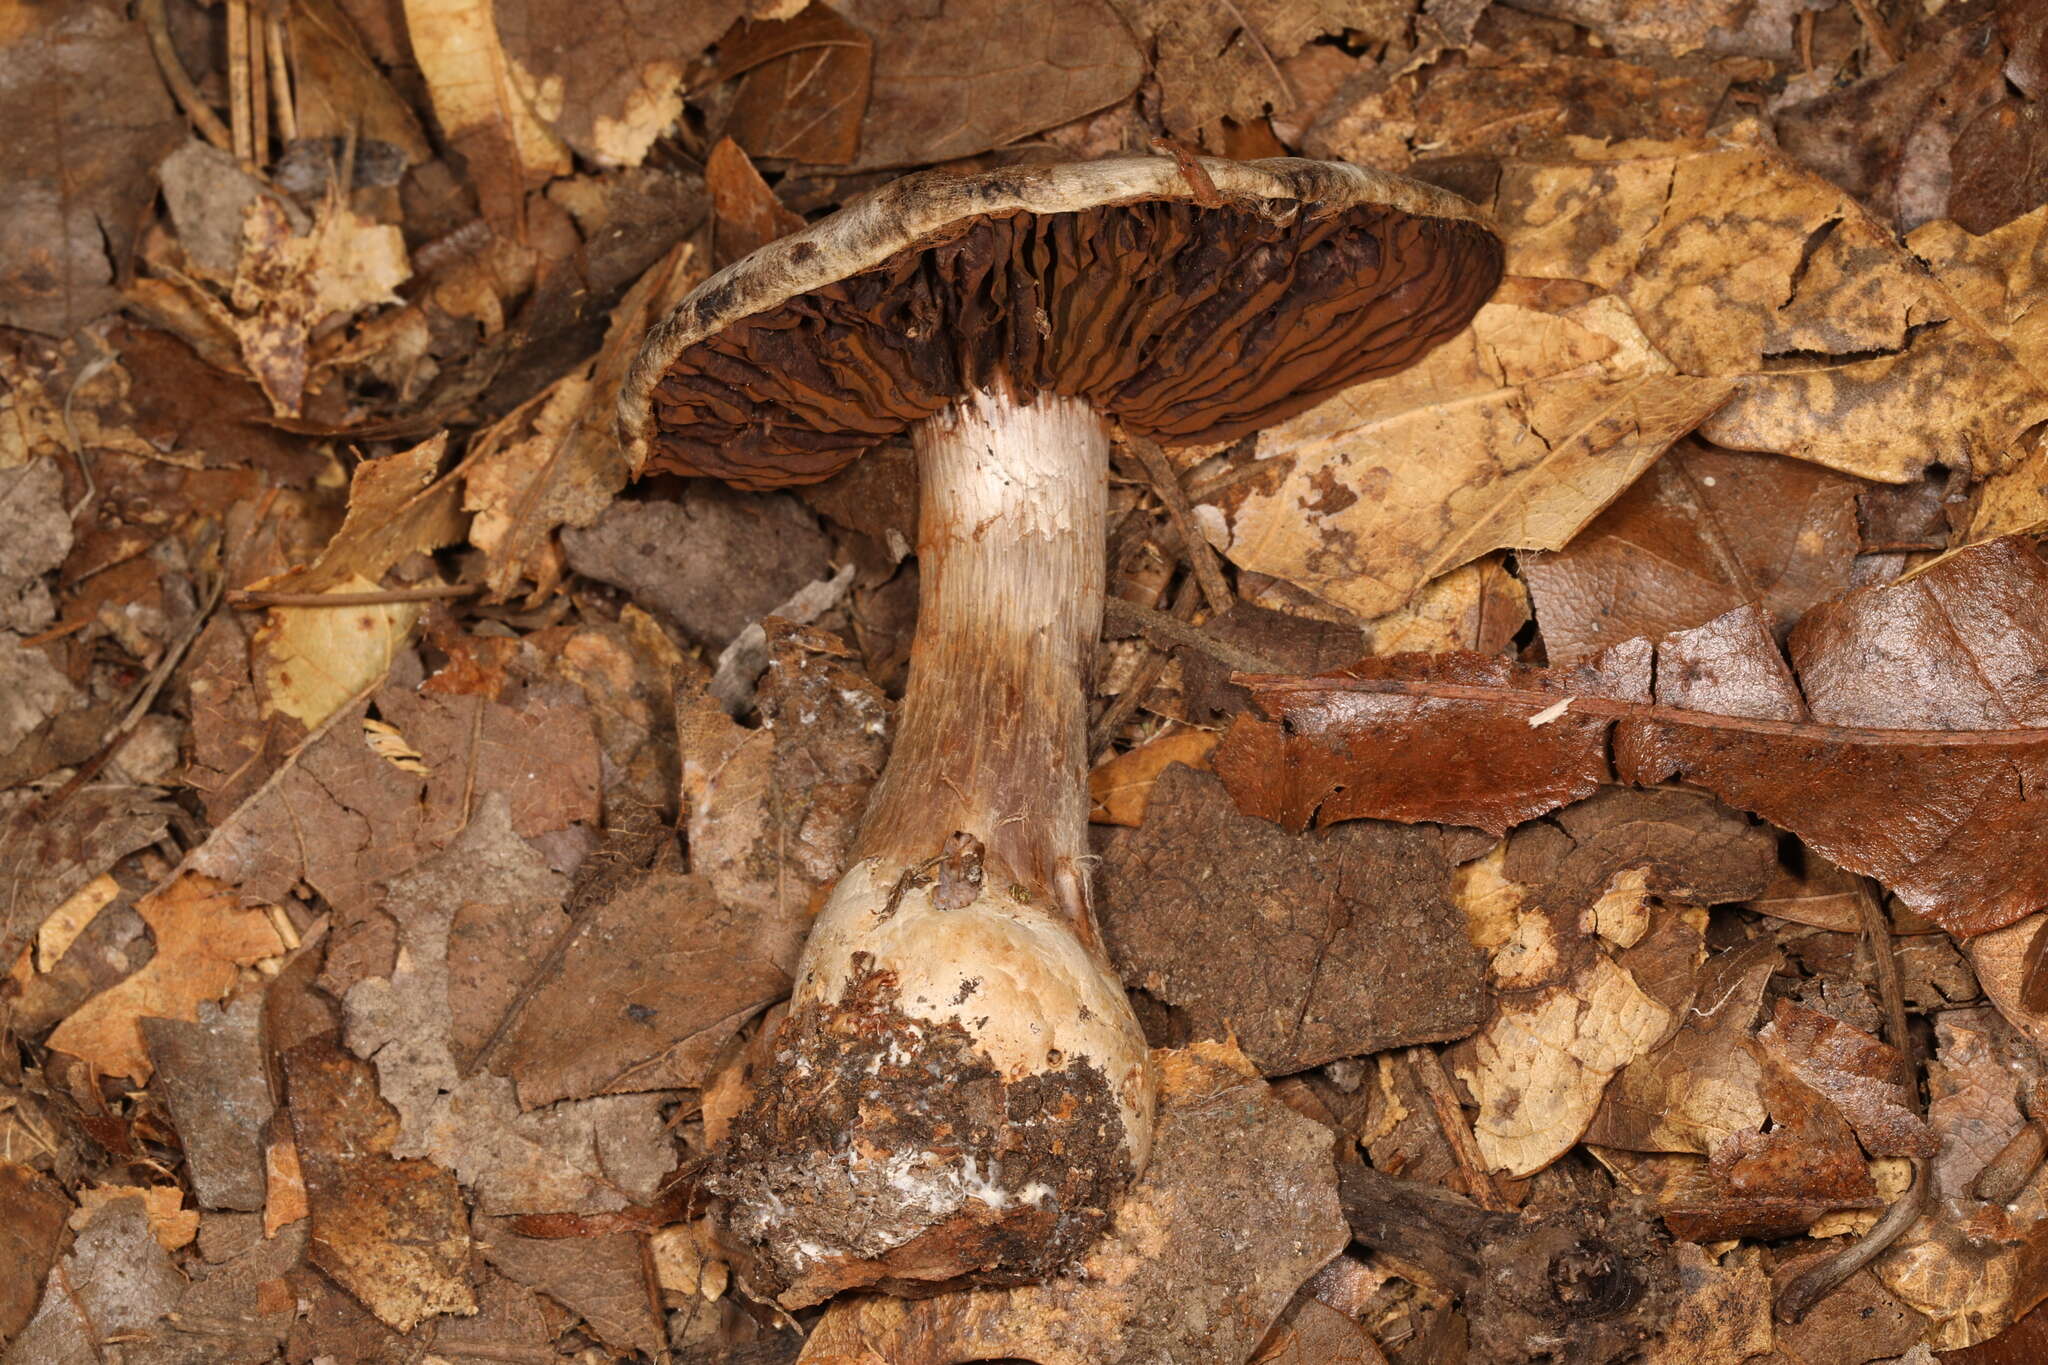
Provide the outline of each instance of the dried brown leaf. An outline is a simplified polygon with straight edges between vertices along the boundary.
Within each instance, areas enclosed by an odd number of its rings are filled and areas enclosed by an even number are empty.
[[[345,1053],[332,1039],[318,1038],[287,1050],[282,1057],[288,1107],[311,1216],[309,1259],[392,1329],[405,1333],[435,1313],[475,1313],[477,1305],[470,1274],[471,1243],[461,1193],[453,1176],[427,1161],[394,1159],[390,1151],[399,1124],[389,1106],[378,1097],[372,1067]]]
[[[2048,823],[2037,811],[2048,750],[2047,712],[2048,562],[2012,537],[1952,554],[1906,582],[1863,590],[1810,612],[1791,636],[1797,681],[1751,608],[1658,645],[1656,704],[1616,686],[1607,652],[1570,675],[1534,670],[1515,678],[1501,661],[1457,655],[1365,663],[1322,681],[1265,680],[1256,694],[1267,721],[1239,718],[1215,759],[1241,808],[1291,826],[1355,817],[1456,821],[1498,830],[1588,792],[1607,766],[1607,717],[1622,723],[1613,736],[1615,768],[1623,779],[1648,786],[1678,774],[1796,834],[1838,866],[1878,878],[1915,911],[1965,936],[2003,926],[2048,900]]]
[[[1847,591],[1859,544],[1854,482],[1820,468],[1772,456],[1739,454],[1682,440],[1564,549],[1521,560],[1551,663],[1571,662],[1635,635],[1657,636],[1703,624],[1751,600],[1761,601],[1781,629],[1809,607]]]
[[[0,1162],[0,1347],[25,1326],[36,1309],[44,1279],[57,1258],[71,1204],[56,1181],[38,1171],[10,1160]]]
[[[475,1221],[476,1241],[485,1259],[510,1279],[545,1293],[581,1317],[598,1338],[621,1353],[635,1349],[654,1355],[662,1352],[666,1338],[654,1309],[655,1286],[650,1283],[650,1268],[641,1237],[628,1233],[550,1239],[522,1236],[511,1227],[515,1220],[479,1217]]]
[[[191,1021],[147,1017],[140,1022],[155,1072],[154,1089],[163,1098],[175,1123],[194,1193],[205,1208],[261,1211],[266,1195],[262,1132],[274,1109],[258,1036],[262,997],[250,991],[225,1006],[201,1004]]]
[[[486,218],[505,236],[525,241],[525,193],[573,169],[569,151],[534,107],[542,92],[532,75],[521,72],[506,50],[493,21],[493,6],[485,0],[404,0],[405,27],[411,53],[427,82],[437,120],[453,147],[465,158]],[[626,12],[614,6],[603,13],[623,18]],[[588,12],[574,11],[587,22]]]
[[[144,1017],[195,1020],[201,1005],[219,1000],[235,982],[237,969],[280,954],[285,947],[265,912],[240,905],[233,889],[204,875],[188,874],[138,901],[135,907],[156,940],[156,955],[140,971],[115,987],[91,998],[64,1020],[48,1038],[49,1047],[86,1060],[99,1074],[145,1080],[152,1072],[139,1021]]]
[[[99,1365],[107,1359],[103,1340],[132,1333],[145,1338],[161,1316],[175,1307],[186,1282],[153,1234],[143,1198],[132,1196],[106,1202],[80,1235],[67,1256],[51,1271],[35,1316],[10,1344],[7,1360],[36,1365]]]
[[[867,170],[929,164],[975,155],[1116,103],[1136,87],[1145,70],[1143,60],[1113,10],[1102,0],[1046,0],[1025,8],[994,0],[969,0],[908,10],[894,0],[841,0],[834,7],[859,30],[886,38],[876,45],[870,97],[861,130],[859,155],[846,170]]]
[[[1400,374],[1356,387],[1258,435],[1258,472],[1197,504],[1197,515],[1210,539],[1237,565],[1279,577],[1359,616],[1376,617],[1400,607],[1427,581],[1498,548],[1561,549],[1667,447],[1726,399],[1727,382],[1674,374],[1618,300],[1607,296],[1560,309],[1537,298],[1517,302],[1511,289],[1480,310],[1470,329]]]
[[[142,27],[110,0],[82,0],[68,5],[14,9],[0,51],[0,115],[11,132],[0,151],[0,226],[9,247],[0,274],[0,324],[62,335],[120,305],[114,285],[156,191],[152,167],[186,137],[185,125],[159,79]]]
[[[751,156],[829,165],[851,162],[859,152],[860,130],[871,90],[874,40],[823,3],[812,3],[790,19],[746,23],[720,43],[720,71],[729,74],[747,72],[735,95],[726,131]]]

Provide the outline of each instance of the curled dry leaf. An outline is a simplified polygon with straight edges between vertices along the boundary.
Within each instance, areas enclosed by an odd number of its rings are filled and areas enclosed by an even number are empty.
[[[2048,900],[2048,822],[2040,811],[2048,753],[2048,612],[2048,564],[2022,541],[2008,538],[1952,554],[1907,582],[1862,590],[1811,612],[1791,634],[1789,667],[1757,611],[1748,607],[1658,643],[1652,697],[1649,641],[1627,642],[1570,669],[1532,670],[1466,654],[1368,661],[1320,680],[1253,679],[1263,720],[1240,717],[1217,753],[1216,766],[1243,810],[1292,826],[1357,817],[1464,822],[1497,831],[1590,792],[1609,771],[1645,786],[1679,775],[1797,835],[1837,865],[1879,879],[1913,909],[1959,935],[1977,934],[2011,922]]]
[[[852,1296],[834,1301],[804,1347],[801,1365],[934,1365],[957,1360],[1020,1356],[1048,1365],[1104,1365],[1164,1360],[1234,1362],[1248,1358],[1304,1280],[1343,1248],[1348,1236],[1338,1205],[1328,1130],[1283,1105],[1229,1044],[1202,1043],[1188,1049],[1153,1054],[1160,1068],[1160,1110],[1151,1163],[1120,1201],[1114,1225],[1074,1270],[1035,1285],[947,1292],[921,1300]]]
[[[458,471],[463,480],[463,507],[475,513],[469,540],[486,555],[485,580],[494,596],[508,597],[527,579],[542,594],[559,582],[563,566],[552,536],[561,525],[587,526],[603,512],[626,481],[627,469],[611,428],[617,393],[648,324],[703,278],[703,268],[691,243],[680,243],[641,276],[613,312],[602,348],[592,362],[563,376],[539,396],[475,438]]]
[[[233,986],[239,968],[279,954],[285,949],[267,913],[240,905],[232,887],[202,875],[187,874],[138,901],[135,908],[156,940],[156,955],[139,971],[115,987],[91,998],[63,1021],[49,1037],[49,1047],[84,1059],[101,1074],[145,1080],[152,1070],[141,1027],[143,1017],[195,1020],[201,1004],[218,1001]]]
[[[1195,509],[1207,535],[1239,566],[1280,577],[1364,618],[1401,608],[1425,582],[1497,548],[1561,549],[1667,447],[1726,399],[1728,382],[1680,375],[1646,339],[1625,305],[1609,295],[1561,307],[1510,282],[1475,317],[1471,328],[1404,372],[1354,388],[1258,434],[1257,462],[1241,472],[1242,480],[1206,496]]]

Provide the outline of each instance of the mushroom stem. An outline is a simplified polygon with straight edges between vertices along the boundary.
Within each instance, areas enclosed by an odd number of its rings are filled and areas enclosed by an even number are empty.
[[[1108,443],[1106,423],[1082,400],[1045,394],[1026,406],[1004,396],[979,393],[912,428],[921,479],[918,624],[889,767],[874,791],[854,854],[910,862],[937,855],[949,834],[962,830],[982,842],[988,870],[1066,905],[1083,936],[1093,936],[1084,896],[1086,738],[1085,677],[1101,629]]]
[[[864,1284],[905,1289],[958,1280],[1011,1282],[1044,1276],[1086,1249],[1149,1151],[1153,1090],[1143,1034],[1098,941],[1085,878],[1085,669],[1101,625],[1108,439],[1101,417],[1078,399],[977,393],[914,430],[922,480],[919,624],[889,768],[873,795],[851,862],[814,924],[773,1056],[707,1180],[756,1288],[795,1308]]]

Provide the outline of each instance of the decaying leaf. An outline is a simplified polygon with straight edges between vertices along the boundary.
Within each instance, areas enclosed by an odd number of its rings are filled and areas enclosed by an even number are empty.
[[[467,943],[518,942],[544,949],[566,929],[561,909],[569,884],[512,830],[509,803],[496,792],[485,798],[472,822],[440,853],[393,881],[384,908],[399,924],[399,956],[391,977],[359,981],[345,997],[347,1045],[376,1066],[380,1091],[400,1120],[387,1150],[395,1157],[426,1156],[471,1187],[485,1213],[601,1212],[648,1199],[675,1159],[661,1122],[656,1095],[595,1098],[522,1113],[507,1078],[463,1066],[512,1006],[520,979],[509,969],[474,971],[463,959]]]
[[[156,956],[137,973],[110,990],[93,997],[63,1021],[50,1036],[49,1046],[88,1061],[100,1074],[146,1079],[152,1072],[140,1022],[145,1017],[194,1020],[201,1005],[219,1000],[235,982],[237,968],[280,954],[284,946],[268,916],[262,910],[241,906],[231,888],[204,875],[188,874],[135,904],[157,942]]]
[[[1258,434],[1257,459],[1239,482],[1206,498],[1196,509],[1208,535],[1235,564],[1287,580],[1362,617],[1377,617],[1403,606],[1425,582],[1497,548],[1561,549],[1663,451],[1726,399],[1728,382],[1676,374],[1619,301],[1609,295],[1559,308],[1536,293],[1519,298],[1512,281],[1475,317],[1471,328],[1398,375],[1359,386]]]
[[[1654,1045],[1674,1023],[1674,1013],[1643,992],[1625,969],[1601,955],[1568,982],[1523,997],[1503,999],[1490,1023],[1471,1041],[1471,1064],[1458,1070],[1481,1107],[1473,1128],[1479,1151],[1491,1168],[1526,1176],[1552,1162],[1578,1141],[1592,1120],[1610,1077]]]
[[[936,1365],[957,1360],[1020,1356],[1049,1365],[1086,1365],[1163,1360],[1243,1360],[1250,1354],[1309,1274],[1341,1250],[1348,1237],[1338,1206],[1327,1131],[1278,1102],[1235,1048],[1206,1042],[1182,1051],[1154,1053],[1161,1070],[1160,1111],[1151,1164],[1123,1198],[1115,1225],[1074,1270],[1038,1285],[948,1292],[921,1301],[874,1297],[843,1298],[830,1305],[799,1359],[806,1365]]]
[[[438,122],[450,141],[469,163],[486,217],[506,236],[524,241],[526,192],[573,168],[568,150],[534,109],[532,81],[521,82],[493,24],[493,5],[484,0],[403,0],[410,50],[427,82]]]
[[[1722,451],[1688,440],[1680,442],[1567,546],[1556,553],[1528,556],[1520,563],[1541,623],[1547,656],[1553,664],[1573,662],[1635,635],[1657,636],[1703,624],[1752,600],[1761,600],[1778,626],[1787,625],[1806,609],[1846,591],[1859,545],[1854,482],[1821,468],[1777,457]]]
[[[45,1277],[58,1256],[70,1205],[60,1186],[46,1175],[10,1160],[0,1162],[0,1231],[0,1247],[6,1252],[0,1259],[0,1346],[10,1341],[35,1312]]]
[[[1280,64],[1321,34],[1379,27],[1386,7],[1371,0],[1315,0],[1311,3],[1259,0],[1241,4],[1220,0],[1116,0],[1130,27],[1150,41],[1153,70],[1163,90],[1162,120],[1174,135],[1190,138],[1222,116],[1244,121],[1293,108],[1298,99]]]
[[[1187,1011],[1198,1036],[1233,1038],[1265,1075],[1290,1074],[1344,1056],[1464,1036],[1484,1021],[1487,1003],[1481,956],[1464,937],[1462,917],[1449,897],[1454,851],[1438,831],[1370,821],[1295,836],[1236,811],[1217,779],[1176,765],[1159,778],[1140,828],[1113,841],[1104,858],[1101,915],[1112,957],[1127,982]]]
[[[859,150],[860,131],[871,89],[875,41],[825,3],[807,4],[791,18],[746,23],[720,41],[719,63],[722,74],[747,73],[735,96],[727,133],[752,156],[829,165],[853,161]]]
[[[0,275],[0,323],[61,335],[118,306],[114,284],[154,191],[152,167],[186,136],[168,94],[151,73],[152,60],[143,31],[112,0],[85,0],[59,6],[14,8],[0,50],[0,111],[12,132],[0,153],[0,229],[10,245]]]
[[[542,0],[496,0],[483,8],[487,22],[495,19],[496,37],[508,81],[536,117],[585,158],[602,167],[638,166],[655,140],[682,113],[682,80],[686,67],[743,12],[741,0],[715,0],[678,7],[647,0],[589,8],[546,3]],[[452,95],[436,79],[434,95],[445,124]]]
[[[105,1202],[83,1230],[67,1256],[51,1271],[36,1314],[10,1344],[8,1360],[41,1365],[96,1365],[105,1360],[104,1338],[132,1333],[146,1341],[161,1316],[176,1306],[185,1281],[153,1234],[143,1199],[134,1195]]]
[[[1509,273],[1613,289],[1630,307],[1650,341],[1684,373],[1733,379],[1735,396],[1699,428],[1706,439],[1731,448],[1782,453],[1869,478],[1903,483],[1933,462],[1966,463],[1980,478],[2009,468],[2018,436],[2048,414],[2048,389],[2014,332],[2005,299],[1945,286],[1953,258],[1966,255],[1995,282],[2003,254],[2021,248],[2025,234],[1980,246],[1941,224],[1903,247],[1852,198],[1765,147],[1739,141],[1601,146],[1581,140],[1564,159],[1530,159],[1504,168],[1495,207],[1508,225]]]
[[[650,1298],[649,1267],[642,1239],[629,1233],[563,1238],[527,1237],[517,1232],[511,1219],[477,1217],[475,1227],[476,1245],[492,1266],[514,1281],[545,1293],[581,1317],[600,1340],[620,1351],[639,1350],[651,1355],[660,1352],[665,1339]]]
[[[390,1154],[399,1124],[389,1106],[377,1094],[373,1070],[330,1039],[317,1038],[290,1049],[282,1056],[289,1111],[311,1216],[310,1259],[387,1325],[403,1333],[434,1313],[473,1314],[477,1306],[469,1268],[471,1245],[462,1198],[454,1176],[426,1161],[397,1159]]]
[[[996,0],[966,0],[907,11],[893,0],[840,0],[832,6],[857,28],[889,38],[876,46],[871,91],[861,128],[859,153],[847,170],[865,170],[940,162],[981,153],[1110,105],[1130,94],[1143,75],[1143,62],[1119,18],[1104,0],[1052,0],[1022,8]]]
[[[140,1020],[158,1086],[175,1122],[195,1195],[205,1208],[261,1211],[267,1195],[261,1132],[274,1110],[258,1037],[261,996],[251,991],[222,1006],[202,1002],[191,1021],[152,1017]]]
[[[2048,744],[2039,678],[2048,656],[2048,564],[2022,542],[2010,537],[1953,554],[1904,583],[1862,590],[1810,612],[1791,635],[1789,667],[1755,611],[1746,608],[1658,644],[1653,698],[1647,640],[1617,646],[1572,670],[1514,672],[1504,661],[1465,655],[1367,661],[1325,681],[1266,680],[1256,692],[1261,711],[1286,723],[1239,718],[1215,760],[1242,809],[1291,825],[1358,817],[1449,820],[1497,830],[1589,792],[1606,770],[1611,721],[1615,770],[1622,779],[1648,785],[1678,774],[1794,833],[1839,866],[1878,878],[1914,910],[1963,935],[2007,925],[2048,899],[2048,822],[2039,811]]]
[[[616,395],[647,326],[704,277],[693,246],[681,243],[643,275],[614,310],[602,350],[590,364],[565,375],[540,396],[476,438],[461,467],[464,509],[477,513],[468,533],[471,543],[488,555],[486,580],[495,594],[508,597],[525,578],[543,592],[558,582],[563,566],[551,536],[561,525],[588,525],[603,512],[628,476],[623,457],[610,432]]]

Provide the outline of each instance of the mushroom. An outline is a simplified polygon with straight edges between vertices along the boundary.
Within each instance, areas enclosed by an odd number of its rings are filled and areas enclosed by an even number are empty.
[[[906,177],[716,273],[652,328],[621,395],[620,432],[635,469],[710,475],[756,490],[826,479],[878,442],[908,431],[920,469],[920,612],[891,754],[842,873],[812,929],[771,1058],[705,1177],[754,1289],[796,1308],[863,1284],[904,1292],[948,1282],[1008,1283],[1045,1276],[1085,1250],[1148,1155],[1154,1094],[1145,1039],[1103,949],[1090,903],[1085,786],[1088,665],[1101,628],[1109,422],[1167,445],[1231,441],[1367,378],[1399,370],[1463,327],[1499,281],[1503,251],[1475,209],[1447,191],[1349,165],[1290,159],[1233,162],[1143,157]]]

